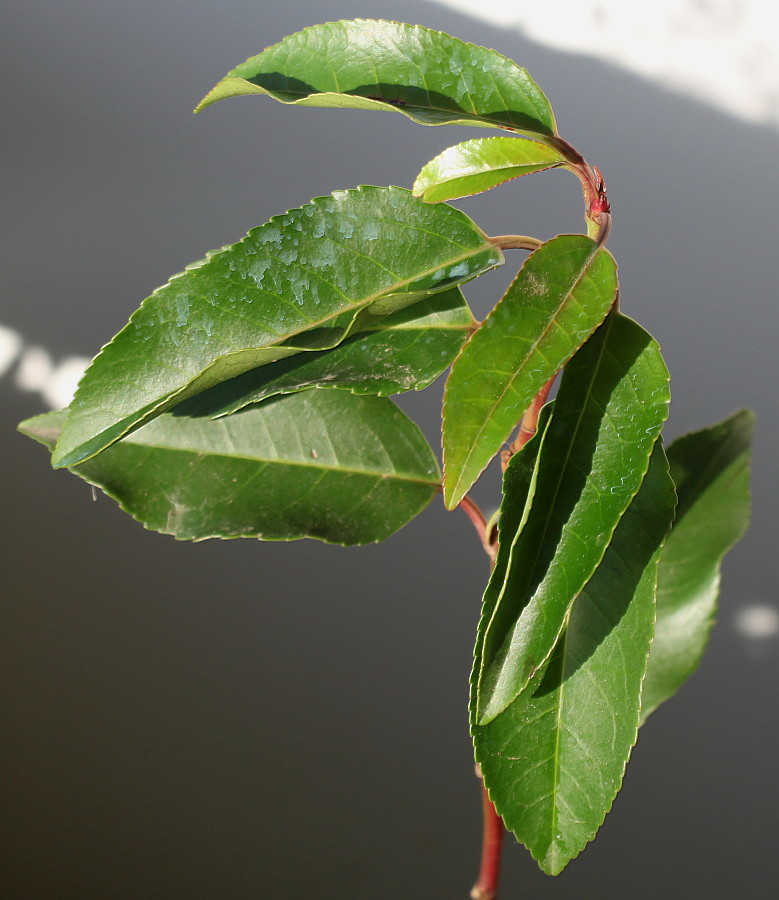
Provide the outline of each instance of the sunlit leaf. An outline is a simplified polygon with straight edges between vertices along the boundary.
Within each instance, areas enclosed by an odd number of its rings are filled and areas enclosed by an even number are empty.
[[[657,626],[644,687],[643,706],[644,719],[663,702],[673,695],[697,667],[706,645],[716,609],[722,557],[741,537],[746,528],[749,515],[749,464],[754,418],[751,412],[742,410],[717,425],[679,438],[669,446],[668,457],[680,500],[676,518],[661,557],[657,601]]]
[[[646,479],[618,525],[600,565],[574,603],[568,622],[545,669],[538,673],[529,686],[491,723],[473,728],[475,751],[489,795],[506,825],[529,850],[547,874],[557,874],[595,835],[616,796],[638,731],[641,685],[653,632],[657,567],[661,543],[670,526],[675,496],[666,461],[658,441]]]
[[[413,193],[428,202],[437,202],[455,199],[479,193],[515,178],[565,164],[565,158],[555,149],[539,142],[505,137],[475,139],[450,147],[423,167],[413,186]]]
[[[561,235],[547,242],[529,256],[506,293],[464,347],[447,380],[443,410],[444,498],[448,508],[455,507],[508,437],[541,387],[558,371],[603,320],[617,293],[616,265],[610,254],[585,235]]]
[[[400,188],[365,188],[338,192],[291,211],[250,232],[242,241],[209,255],[153,293],[132,316],[127,326],[100,352],[82,379],[53,457],[54,467],[74,466],[186,398],[251,369],[301,352],[328,349],[362,327],[436,292],[453,287],[502,262],[502,255],[464,214],[445,205],[429,206]]]
[[[509,543],[509,560],[504,573],[496,569],[488,584],[485,604],[495,610],[484,632],[478,679],[477,723],[485,724],[504,711],[546,662],[563,629],[571,605],[600,562],[618,522],[637,491],[647,469],[652,448],[666,417],[669,399],[668,374],[655,341],[633,321],[613,312],[567,366],[538,455],[535,491],[529,511],[523,515],[524,525],[514,533],[501,532],[500,541]]]
[[[312,390],[277,398],[222,419],[195,418],[168,412],[71,471],[101,489],[147,528],[187,540],[240,537],[282,541],[308,537],[339,544],[361,544],[383,540],[420,512],[438,491],[439,477],[436,459],[418,429],[390,400],[374,397],[358,397],[343,391]],[[24,422],[20,427],[25,434],[53,448],[66,413],[51,413]]]
[[[525,70],[498,53],[419,26],[386,21],[358,19],[317,25],[287,37],[229,72],[199,104],[198,110],[227,97],[264,93],[283,103],[318,107],[395,110],[424,125],[457,124],[507,128],[522,133],[550,136],[555,134],[554,118],[549,103]]]

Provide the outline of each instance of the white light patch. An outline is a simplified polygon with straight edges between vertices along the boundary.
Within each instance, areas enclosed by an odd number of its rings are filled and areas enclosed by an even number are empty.
[[[741,609],[736,613],[734,622],[736,630],[745,638],[755,641],[760,641],[779,636],[779,609],[766,604],[754,604]]]
[[[62,409],[70,404],[79,381],[90,361],[84,357],[67,357],[56,365],[50,353],[40,346],[25,346],[21,335],[9,328],[0,325],[0,376],[5,375],[18,360],[18,364],[13,375],[13,381],[18,390],[39,393],[48,406],[53,409]]]
[[[54,370],[52,358],[46,350],[37,346],[30,346],[23,353],[14,378],[16,386],[21,390],[31,392],[42,390],[51,378]]]
[[[779,126],[779,53],[775,52],[779,25],[779,5],[773,0],[655,0],[650,5],[629,3],[624,0],[560,0],[545,4],[526,4],[511,0],[432,0],[495,25],[518,28],[526,37],[555,48],[590,55],[638,74],[685,95],[706,102],[741,119]]]

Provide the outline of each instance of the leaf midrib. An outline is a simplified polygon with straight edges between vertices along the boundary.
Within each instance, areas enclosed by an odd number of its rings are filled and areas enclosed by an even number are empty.
[[[492,419],[497,408],[502,402],[509,390],[517,380],[522,371],[526,368],[528,360],[537,349],[542,340],[546,337],[562,312],[572,294],[579,285],[590,267],[591,262],[595,259],[600,248],[596,246],[588,258],[586,264],[575,281],[560,302],[552,317],[526,353],[520,368],[516,370],[514,377],[508,380],[490,408],[489,414],[485,416],[475,438],[471,443],[472,449],[467,455],[461,469],[461,475],[457,482],[456,487],[458,491],[465,475],[465,468],[473,458],[477,445],[488,426],[492,424]],[[565,359],[556,371],[566,363]],[[572,353],[566,358],[570,359]]]
[[[279,465],[346,474],[355,474],[382,480],[397,480],[433,486],[438,486],[439,480],[428,480],[396,472],[391,473],[362,469],[355,469],[344,466],[328,466],[322,463],[282,458],[273,458],[250,456],[237,452],[233,453],[223,450],[196,450],[189,448],[175,447],[162,443],[134,440],[130,436],[122,443],[142,449],[155,450],[162,452],[187,454],[203,458],[215,457],[242,460],[261,465]]]

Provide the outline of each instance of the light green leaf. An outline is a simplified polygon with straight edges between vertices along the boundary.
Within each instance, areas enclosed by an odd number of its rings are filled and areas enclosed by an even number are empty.
[[[668,455],[679,498],[677,516],[661,557],[657,601],[657,626],[644,687],[642,716],[645,720],[651,712],[676,692],[697,667],[706,645],[716,609],[722,557],[744,534],[749,518],[749,464],[754,418],[750,411],[742,410],[717,425],[679,438],[670,445]]]
[[[504,711],[545,663],[561,633],[572,604],[600,562],[621,517],[642,482],[655,441],[666,417],[669,399],[668,374],[655,341],[633,321],[613,312],[566,367],[551,417],[539,451],[534,496],[523,526],[514,533],[502,532],[499,540],[509,543],[509,559],[504,573],[496,569],[488,584],[485,605],[495,611],[484,632],[478,683],[477,723],[485,724]]]
[[[448,148],[423,167],[413,186],[413,194],[429,202],[440,202],[476,194],[518,177],[566,164],[566,160],[557,150],[539,142],[506,137],[496,137],[484,139],[474,139]]]
[[[419,513],[439,490],[439,475],[435,457],[418,429],[389,399],[356,396],[347,392],[313,390],[278,398],[219,420],[167,413],[71,471],[98,487],[147,528],[187,540],[212,538],[252,537],[267,540],[289,540],[308,537],[339,544],[362,544],[383,540]],[[65,412],[48,414],[23,422],[19,430],[52,448],[65,418]]]
[[[188,397],[249,370],[301,352],[328,349],[361,327],[432,294],[462,283],[503,262],[502,254],[464,214],[450,207],[426,205],[401,188],[365,187],[350,191],[340,191],[270,220],[234,245],[213,253],[153,293],[132,316],[129,323],[98,355],[82,379],[52,460],[54,467],[74,466]]]
[[[647,476],[616,529],[603,560],[575,602],[566,627],[547,666],[515,700],[491,723],[473,728],[475,751],[489,796],[505,823],[549,875],[558,874],[591,840],[602,823],[620,787],[626,764],[638,732],[641,687],[654,625],[654,603],[659,549],[672,519],[675,496],[662,448],[657,442]]]
[[[525,70],[494,51],[466,43],[447,35],[418,26],[386,21],[358,19],[317,25],[287,37],[229,72],[198,105],[196,112],[223,98],[262,93],[286,104],[338,108],[395,110],[424,125],[455,124],[502,128],[535,135],[554,136],[555,124],[550,104]]]
[[[193,410],[215,417],[230,414],[248,405],[278,394],[285,394],[316,386],[348,389],[354,393],[384,396],[427,387],[448,367],[475,325],[473,318],[460,290],[456,288],[433,296],[377,321],[373,326],[350,337],[331,350],[301,354],[256,369],[216,386],[187,402]]]
[[[610,254],[585,235],[561,235],[547,242],[529,256],[506,293],[465,346],[453,366],[446,385],[443,411],[444,499],[448,509],[456,506],[503,444],[541,387],[558,371],[603,320],[617,293],[616,265]]]

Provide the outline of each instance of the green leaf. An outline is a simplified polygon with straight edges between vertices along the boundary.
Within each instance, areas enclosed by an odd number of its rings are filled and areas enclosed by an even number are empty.
[[[617,293],[616,265],[610,254],[585,235],[561,235],[547,242],[529,256],[506,293],[464,347],[447,380],[443,409],[444,499],[448,509],[456,506],[507,438],[542,386],[558,371],[603,320]]]
[[[506,137],[497,137],[485,139],[474,139],[448,148],[423,167],[413,186],[413,194],[432,203],[460,198],[482,192],[503,183],[521,176],[563,165],[567,162],[557,150],[542,143]]]
[[[251,537],[267,540],[289,540],[308,537],[339,544],[361,544],[383,540],[419,513],[439,490],[438,463],[418,428],[389,399],[356,396],[347,392],[313,390],[278,398],[218,421],[167,413],[71,471],[99,487],[146,527],[187,541],[211,538]],[[19,430],[52,448],[65,418],[64,413],[51,413],[23,422]]]
[[[337,108],[396,110],[416,122],[427,125],[455,124],[505,128],[522,133],[550,136],[556,134],[553,113],[545,96],[523,68],[495,52],[425,28],[387,21],[357,19],[313,26],[286,38],[229,72],[198,105],[196,112],[221,99],[248,94],[265,94],[285,104]]]
[[[655,441],[666,417],[669,399],[668,374],[655,341],[633,321],[613,312],[566,367],[538,456],[536,482],[531,508],[515,533],[501,532],[500,541],[509,543],[509,560],[504,573],[496,568],[488,584],[485,605],[495,610],[484,632],[478,683],[477,723],[485,724],[504,711],[545,663],[559,637],[572,604],[600,562],[621,517],[642,482]]]
[[[477,638],[474,653],[475,664],[473,671],[470,715],[473,722],[478,720],[478,712],[474,704],[477,698],[476,677],[483,669],[484,637],[500,597],[500,591],[491,588],[505,583],[512,556],[515,539],[524,527],[530,514],[538,480],[538,459],[551,418],[554,402],[550,402],[543,407],[539,415],[536,432],[519,451],[511,456],[503,473],[502,488],[502,500],[497,521],[498,542],[488,587],[484,593],[477,631]]]
[[[646,479],[617,527],[604,558],[574,604],[566,627],[545,670],[537,674],[529,686],[491,723],[473,728],[475,751],[490,798],[510,831],[526,846],[544,871],[555,876],[594,837],[618,792],[629,755],[637,737],[641,690],[654,624],[654,603],[659,549],[672,519],[675,497],[661,445],[657,441]]]
[[[54,467],[70,467],[86,459],[184,399],[249,370],[301,352],[331,348],[367,323],[410,305],[428,295],[460,284],[503,262],[502,254],[464,214],[450,207],[426,205],[401,188],[365,187],[350,191],[340,191],[285,214],[250,232],[242,241],[211,254],[153,293],[132,316],[129,323],[96,357],[80,384],[52,460]]]
[[[679,498],[677,516],[661,557],[658,589],[656,634],[652,647],[644,689],[642,714],[644,719],[663,702],[673,695],[697,667],[707,642],[716,609],[722,557],[744,534],[749,518],[749,465],[754,419],[751,411],[741,410],[717,425],[679,438],[669,446],[668,455]]]
[[[456,288],[436,295],[379,320],[371,327],[347,339],[331,350],[301,354],[256,369],[216,386],[187,402],[192,410],[215,417],[230,414],[248,405],[278,394],[287,394],[315,386],[348,389],[354,393],[386,396],[410,390],[421,390],[434,381],[450,364],[474,326],[474,321],[460,290]]]

